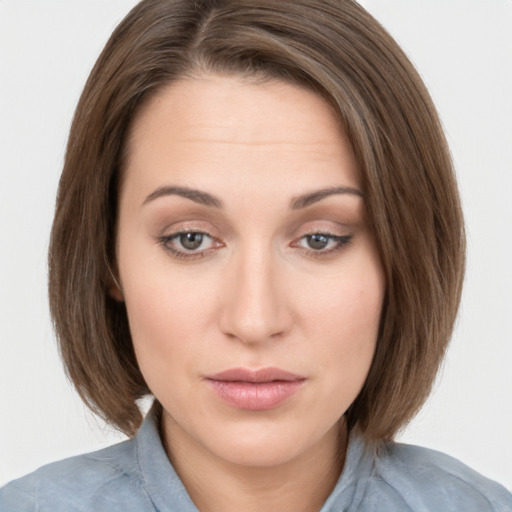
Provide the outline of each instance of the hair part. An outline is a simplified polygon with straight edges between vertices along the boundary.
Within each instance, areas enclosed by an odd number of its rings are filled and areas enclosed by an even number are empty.
[[[113,283],[118,195],[130,128],[139,109],[156,93],[178,80],[206,73],[237,75],[261,82],[271,79],[283,80],[316,92],[336,111],[356,154],[369,222],[376,238],[387,284],[379,337],[373,363],[363,389],[346,414],[349,429],[357,427],[369,439],[390,439],[414,416],[428,396],[449,341],[459,305],[465,264],[465,237],[460,202],[448,147],[435,107],[419,75],[392,37],[353,0],[142,0],[113,32],[91,73],[79,101],[72,124],[58,194],[49,255],[49,286],[50,306],[61,354],[68,374],[85,403],[108,422],[132,436],[143,419],[136,400],[150,392],[136,362],[124,304],[113,299],[109,293]]]

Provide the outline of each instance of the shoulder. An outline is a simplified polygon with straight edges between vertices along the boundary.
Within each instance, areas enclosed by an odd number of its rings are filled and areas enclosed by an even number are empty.
[[[132,439],[93,453],[77,456],[47,465],[20,479],[12,481],[0,490],[0,512],[27,512],[32,511],[49,512],[93,510],[98,511],[136,511],[153,510],[145,492],[137,459],[137,444]]]
[[[374,490],[369,495],[384,497],[406,509],[416,511],[445,510],[463,510],[467,512],[512,512],[512,494],[499,484],[486,478],[456,459],[440,452],[416,446],[396,443],[386,443],[379,449],[373,470],[370,487]]]

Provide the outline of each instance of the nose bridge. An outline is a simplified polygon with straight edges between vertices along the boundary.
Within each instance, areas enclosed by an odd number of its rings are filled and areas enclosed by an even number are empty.
[[[265,341],[285,332],[289,326],[289,316],[287,312],[286,296],[282,281],[278,275],[278,261],[270,248],[261,243],[252,243],[233,256],[228,274],[229,285],[221,317],[221,327],[224,332],[241,340],[246,343],[256,343]]]

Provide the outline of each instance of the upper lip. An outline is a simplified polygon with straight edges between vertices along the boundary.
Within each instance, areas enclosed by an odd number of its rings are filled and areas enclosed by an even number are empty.
[[[259,383],[277,381],[291,381],[304,380],[305,377],[274,367],[268,367],[255,370],[240,368],[232,368],[206,377],[211,380],[230,382],[240,381],[245,382]]]

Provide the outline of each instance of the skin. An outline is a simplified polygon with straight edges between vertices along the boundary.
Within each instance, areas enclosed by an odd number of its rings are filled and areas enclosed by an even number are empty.
[[[116,299],[125,301],[137,359],[150,389],[163,406],[162,431],[165,448],[193,501],[201,511],[262,510],[318,511],[334,486],[342,469],[346,445],[343,415],[363,386],[374,354],[385,287],[384,278],[373,235],[367,225],[355,158],[350,144],[329,106],[314,93],[284,82],[255,83],[241,77],[207,74],[177,82],[153,97],[138,114],[131,130],[120,198],[117,245],[117,264],[121,288],[111,290]],[[304,378],[298,391],[276,407],[254,411],[231,406],[214,393],[205,378],[218,372],[239,367],[250,369],[277,367]],[[200,204],[198,193],[184,197],[168,187],[195,189],[215,197],[218,204]],[[187,251],[179,233],[204,233],[200,246]],[[309,197],[309,203],[296,199],[316,191],[341,187],[349,190]],[[312,239],[314,233],[328,236]]]

